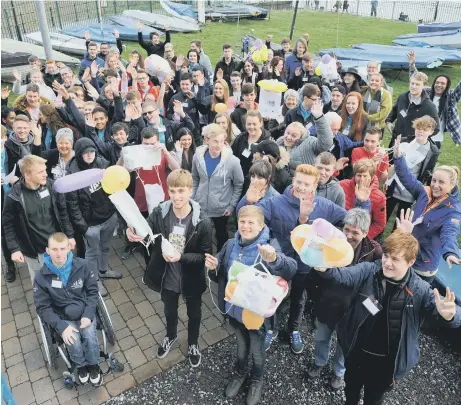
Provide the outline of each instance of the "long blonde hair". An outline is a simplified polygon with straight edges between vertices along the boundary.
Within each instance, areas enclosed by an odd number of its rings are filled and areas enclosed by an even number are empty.
[[[222,84],[223,88],[223,93],[224,104],[228,104],[227,103],[229,99],[229,89],[228,85],[226,81],[222,79],[217,79],[214,84],[215,87],[217,83]],[[213,91],[212,99],[211,110],[214,111],[215,109],[215,105],[222,102],[219,102],[216,97]]]

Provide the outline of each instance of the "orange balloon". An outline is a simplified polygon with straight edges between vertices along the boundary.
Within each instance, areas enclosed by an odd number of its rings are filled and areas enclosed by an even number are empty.
[[[214,106],[214,111],[217,113],[226,112],[228,110],[228,106],[226,104],[222,103],[219,103]]]
[[[307,235],[312,232],[312,228],[311,225],[304,224],[296,227],[292,232],[290,237],[291,243],[293,247],[299,255],[299,253],[300,253],[305,241]]]
[[[351,246],[346,239],[342,238],[328,238],[327,243],[333,246],[322,245],[323,255],[324,253],[324,259],[328,264],[333,265],[337,267],[344,267],[348,265],[352,262],[354,253]]]
[[[229,301],[232,297],[234,293],[238,283],[237,281],[229,281],[227,285],[225,291],[225,298]]]
[[[242,314],[242,321],[245,326],[248,330],[256,330],[258,329],[263,325],[264,321],[264,317],[261,316],[257,314],[252,311],[245,309],[243,309]]]

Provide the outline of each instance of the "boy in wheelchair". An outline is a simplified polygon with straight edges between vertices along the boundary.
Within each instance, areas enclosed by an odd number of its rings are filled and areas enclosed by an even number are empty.
[[[34,286],[34,299],[37,313],[43,321],[58,332],[67,346],[71,361],[77,366],[79,383],[84,384],[89,381],[94,385],[101,385],[103,380],[99,365],[100,359],[100,352],[96,324],[96,311],[98,300],[98,293],[97,278],[85,260],[73,256],[70,250],[69,240],[65,234],[58,232],[50,236],[44,257],[44,265],[35,277]]]

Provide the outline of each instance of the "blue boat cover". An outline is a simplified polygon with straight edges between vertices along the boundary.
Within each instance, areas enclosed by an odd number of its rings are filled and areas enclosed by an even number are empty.
[[[408,69],[408,58],[406,54],[402,55],[395,54],[391,51],[387,50],[370,50],[347,48],[331,48],[318,51],[321,55],[328,53],[334,53],[341,62],[344,60],[354,60],[371,61],[369,60],[380,62],[382,68],[397,69]],[[426,68],[434,68],[439,66],[443,63],[443,59],[437,57],[425,55],[418,55],[416,62],[416,67],[421,69]]]
[[[101,30],[100,28],[97,30],[91,28],[82,28],[74,28],[62,30],[64,34],[72,36],[79,38],[84,38],[84,34],[87,30],[90,33],[92,41],[101,42],[107,42],[112,44],[116,44],[116,39],[113,33],[113,28],[111,31],[106,29]]]
[[[116,28],[119,32],[119,36],[121,40],[125,41],[129,41],[138,42],[138,31],[136,27],[131,27],[121,26],[110,24],[102,24],[103,30],[111,32]],[[149,35],[152,29],[144,25],[142,29],[143,38],[149,41]],[[101,24],[92,24],[87,27],[99,33],[101,29]]]
[[[190,5],[179,3],[168,1],[164,1],[165,4],[173,10],[177,12],[179,15],[192,18],[193,19],[197,19],[198,15],[198,14],[191,5]]]
[[[435,32],[440,31],[461,29],[461,21],[457,22],[447,23],[438,23],[418,24],[417,29],[418,33]]]
[[[428,37],[449,36],[456,34],[459,30],[454,29],[452,30],[441,31],[433,32],[429,32],[413,34],[407,34],[401,35],[396,37],[396,39],[409,39],[411,38],[416,40],[426,38]]]
[[[410,45],[406,47],[400,46],[394,46],[375,44],[370,44],[365,43],[361,44],[357,44],[353,46],[354,48],[373,52],[387,52],[392,55],[398,55],[407,58],[407,64],[408,62],[407,53],[413,49],[416,53],[417,64],[418,63],[418,59],[426,56],[429,58],[436,58],[440,59],[446,63],[461,63],[461,50],[457,50],[452,48],[443,49],[445,48],[433,47],[427,48],[415,47]]]
[[[110,16],[109,19],[110,21],[119,26],[121,26],[129,28],[135,28],[136,30],[136,25],[137,21],[129,17],[116,15],[117,16]],[[143,38],[146,32],[148,36],[150,32],[156,31],[161,36],[165,35],[163,31],[162,31],[157,28],[150,27],[144,24],[143,25]]]
[[[451,270],[449,269],[447,264],[444,259],[439,262],[438,272],[432,285],[438,288],[441,295],[445,296],[446,287],[449,287],[451,291],[455,292],[456,299],[456,303],[461,306],[461,265],[453,265]]]

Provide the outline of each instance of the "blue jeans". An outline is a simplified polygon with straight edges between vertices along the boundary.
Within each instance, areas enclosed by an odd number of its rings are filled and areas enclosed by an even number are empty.
[[[92,269],[96,275],[101,271],[104,272],[109,269],[109,253],[114,231],[117,225],[117,215],[114,213],[108,220],[101,224],[94,226],[90,226],[84,236],[85,244],[85,259],[87,259]]]
[[[328,363],[333,331],[335,330],[330,329],[326,324],[320,322],[316,319],[315,323],[316,323],[315,339],[316,343],[315,350],[315,362],[316,366],[323,367]],[[335,352],[333,360],[333,372],[336,376],[341,377],[345,374],[344,358],[342,350],[338,343],[337,343]]]
[[[67,323],[79,331],[79,333],[74,333],[76,340],[73,344],[67,346],[72,362],[78,367],[97,365],[100,363],[100,351],[96,326],[96,320],[95,318],[88,328],[80,328],[80,321],[72,321],[66,320]]]
[[[264,373],[265,356],[264,343],[265,334],[262,329],[256,330],[249,330],[241,323],[233,318],[229,318],[230,325],[234,328],[237,342],[237,373],[240,377],[247,373],[248,361],[251,355],[253,359],[251,377],[251,381],[258,381],[262,380]]]

